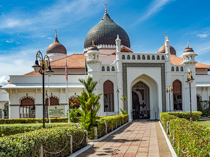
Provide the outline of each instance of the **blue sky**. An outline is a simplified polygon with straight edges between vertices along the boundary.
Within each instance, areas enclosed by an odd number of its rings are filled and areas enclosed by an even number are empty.
[[[210,0],[132,0],[83,0],[38,0],[34,1],[16,0],[1,0],[0,5],[0,84],[4,85],[9,77],[9,75],[19,75],[24,74],[33,70],[31,67],[34,63],[36,53],[39,49],[44,55],[48,46],[54,41],[55,31],[57,28],[59,41],[65,46],[69,55],[75,53],[82,53],[84,40],[87,33],[92,27],[100,21],[103,16],[105,8],[104,3],[108,3],[108,13],[115,22],[126,30],[130,38],[132,48],[134,52],[151,53],[156,53],[159,48],[164,44],[164,33],[166,32],[169,38],[171,45],[177,50],[177,56],[180,56],[186,47],[188,42],[197,54],[196,60],[206,64],[210,64],[210,12],[209,8],[210,4]]]

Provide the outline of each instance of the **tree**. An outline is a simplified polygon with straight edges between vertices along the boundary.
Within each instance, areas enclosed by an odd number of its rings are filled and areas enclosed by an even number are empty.
[[[78,111],[77,112],[81,114],[80,123],[86,128],[84,129],[90,130],[90,128],[96,125],[96,122],[97,114],[101,106],[100,106],[99,102],[101,94],[95,95],[93,92],[98,82],[97,81],[93,81],[93,79],[92,77],[88,77],[87,81],[83,79],[79,79],[79,80],[85,87],[85,88],[79,97],[78,95],[77,98],[77,99],[80,104],[80,108],[76,110]]]
[[[123,94],[121,99],[123,102],[123,110],[125,110],[125,108],[126,96],[123,96]]]

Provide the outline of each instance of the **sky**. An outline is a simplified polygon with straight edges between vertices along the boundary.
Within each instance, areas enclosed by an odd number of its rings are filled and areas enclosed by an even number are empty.
[[[133,51],[137,53],[156,53],[160,47],[164,44],[164,33],[167,33],[170,43],[176,49],[177,57],[181,55],[183,51],[187,46],[187,41],[198,55],[195,59],[200,63],[210,64],[210,0],[122,0],[45,0],[27,0],[1,0],[0,3],[0,85],[6,85],[10,75],[21,75],[33,71],[32,66],[35,60],[35,55],[39,49],[45,56],[47,47],[54,41],[55,35],[55,29],[57,30],[59,42],[65,46],[67,50],[67,55],[79,53],[83,53],[84,44],[84,40],[89,30],[100,21],[104,14],[105,10],[104,2],[108,4],[108,13],[112,19],[126,31],[130,39]]]

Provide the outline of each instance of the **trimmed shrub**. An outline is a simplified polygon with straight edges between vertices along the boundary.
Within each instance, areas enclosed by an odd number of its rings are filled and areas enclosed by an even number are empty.
[[[73,127],[62,127],[60,128],[42,129],[22,134],[18,134],[4,137],[0,138],[0,156],[3,157],[13,156],[18,157],[29,157],[40,156],[40,148],[41,144],[43,145],[43,149],[48,151],[51,152],[56,152],[62,150],[65,146],[65,149],[60,153],[56,155],[53,155],[53,157],[63,157],[67,156],[71,154],[70,149],[70,147],[69,138],[72,134],[74,143],[73,143],[73,152],[74,152],[83,147],[87,145],[84,135],[84,131],[80,129]],[[44,156],[52,156],[52,155],[45,153],[44,152]],[[75,143],[79,143],[81,142],[81,144],[74,144]],[[84,139],[82,143],[81,141],[82,139]]]
[[[5,136],[12,135],[20,133],[23,133],[36,130],[41,129],[42,129],[43,125],[40,123],[38,124],[4,124],[0,125],[0,137]],[[50,123],[52,124],[46,123],[45,126],[47,128],[62,127],[67,126],[65,127],[70,126],[75,126],[75,123]]]
[[[21,118],[17,119],[0,119],[0,124],[9,124],[24,123],[41,123],[43,122],[43,118]],[[61,118],[51,118],[51,122],[53,123],[56,122],[67,122],[68,120],[68,118],[67,117],[63,117]],[[49,120],[48,118],[45,118],[45,121],[46,123],[50,121]]]
[[[184,118],[188,120],[190,120],[190,112],[169,112],[168,114],[176,116],[180,118]],[[192,119],[193,121],[198,120],[202,117],[201,116],[202,112],[198,111],[193,111],[192,114]]]

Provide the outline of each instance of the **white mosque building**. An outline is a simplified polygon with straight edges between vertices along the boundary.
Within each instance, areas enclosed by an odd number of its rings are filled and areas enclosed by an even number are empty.
[[[209,100],[210,92],[210,77],[208,73],[210,66],[200,63],[195,60],[196,54],[193,49],[188,46],[183,51],[181,57],[176,56],[176,50],[170,44],[168,37],[166,35],[164,43],[157,52],[145,53],[136,53],[132,51],[129,37],[125,30],[114,22],[108,14],[106,9],[105,13],[100,22],[90,29],[86,36],[84,43],[84,52],[80,54],[75,54],[67,56],[66,48],[58,41],[57,32],[54,42],[48,47],[46,52],[51,61],[51,67],[54,72],[51,77],[45,76],[45,87],[48,97],[50,97],[50,105],[64,105],[67,113],[68,106],[71,101],[75,102],[75,95],[79,95],[83,91],[84,87],[78,80],[80,78],[86,79],[85,64],[86,59],[88,70],[87,75],[93,77],[94,80],[99,82],[94,92],[97,94],[102,93],[100,101],[101,107],[98,115],[102,116],[119,114],[119,109],[124,109],[128,112],[130,120],[135,119],[159,119],[160,112],[175,111],[190,111],[189,85],[186,81],[189,70],[191,70],[194,80],[191,84],[192,108],[193,112],[197,110],[197,100]],[[21,75],[10,75],[9,84],[0,89],[7,91],[9,95],[8,102],[9,114],[9,118],[22,118],[31,117],[42,118],[42,77],[40,73],[34,71]],[[68,89],[65,78],[65,70],[66,60],[68,68]],[[123,106],[122,96],[126,96],[125,106]],[[167,93],[167,87],[172,87],[173,91]],[[46,95],[45,105],[47,109],[48,99]],[[6,102],[0,100],[3,107]]]

